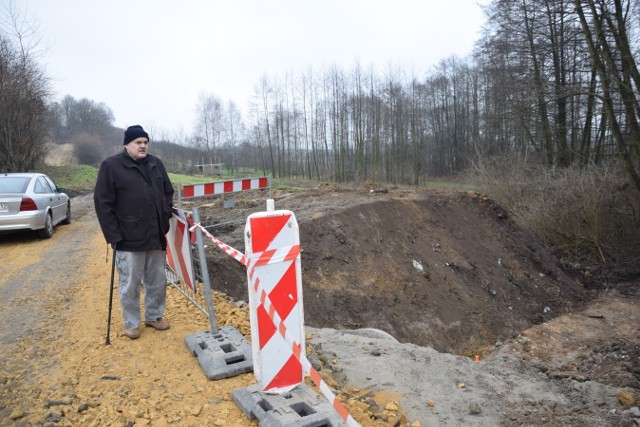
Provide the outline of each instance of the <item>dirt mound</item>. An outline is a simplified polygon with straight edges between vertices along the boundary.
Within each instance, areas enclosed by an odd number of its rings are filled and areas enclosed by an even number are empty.
[[[529,327],[579,307],[589,299],[588,291],[559,268],[559,263],[543,245],[515,225],[500,207],[479,194],[453,191],[384,189],[351,190],[334,187],[276,194],[276,209],[286,209],[295,212],[300,228],[306,325],[310,326],[354,329],[367,327],[385,330],[399,340],[458,354],[477,354]],[[212,252],[209,265],[214,287],[238,299],[248,298],[243,273],[225,255]],[[213,224],[212,233],[235,248],[244,251],[243,222],[234,224],[233,217],[237,212],[222,209],[219,201],[202,208],[203,215]],[[259,208],[254,201],[237,199],[239,209]]]

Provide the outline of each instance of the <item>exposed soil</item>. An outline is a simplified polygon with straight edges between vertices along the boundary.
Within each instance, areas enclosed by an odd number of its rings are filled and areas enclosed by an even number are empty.
[[[382,329],[399,340],[458,354],[475,354],[529,327],[582,307],[593,296],[580,282],[561,271],[558,262],[544,246],[513,224],[504,210],[479,194],[438,190],[424,191],[364,188],[360,190],[345,190],[331,185],[314,189],[292,192],[275,192],[276,208],[294,211],[300,227],[306,324],[311,326],[354,329],[366,327]],[[222,210],[219,202],[200,208],[201,214],[214,223],[224,223],[219,227],[211,227],[213,234],[237,249],[244,251],[244,222],[231,223],[238,212],[232,209]],[[247,299],[247,290],[241,274],[226,255],[214,252],[209,267],[213,273],[214,287],[238,299]],[[250,210],[265,208],[253,200],[237,199],[236,205]]]
[[[353,190],[327,184],[303,190],[281,189],[273,191],[276,208],[293,211],[299,223],[302,252],[305,322],[311,332],[309,352],[321,361],[323,378],[336,389],[353,417],[363,425],[639,425],[640,419],[637,398],[640,391],[640,300],[637,281],[617,285],[605,291],[585,286],[579,277],[567,274],[549,249],[516,226],[499,206],[477,193],[368,187]],[[111,257],[100,234],[89,196],[73,197],[75,220],[68,226],[57,227],[52,240],[39,240],[30,235],[0,236],[0,321],[7,326],[0,331],[0,425],[257,425],[246,418],[230,398],[231,390],[253,383],[253,374],[209,382],[183,344],[184,335],[207,329],[207,320],[175,290],[169,289],[167,316],[173,327],[166,333],[145,329],[137,342],[123,337],[118,302],[114,296],[111,345],[104,345]],[[232,302],[247,299],[246,271],[222,252],[211,249],[209,266],[219,325],[231,324],[249,337],[248,313]],[[221,199],[198,200],[202,221],[217,238],[243,252],[246,215],[265,210],[266,192],[236,194],[234,209],[223,209]],[[368,338],[353,347],[337,344],[336,330],[379,329],[399,340]],[[392,363],[408,366],[410,373],[395,372]],[[528,392],[512,393],[521,384],[531,384]],[[372,368],[383,356],[388,369]],[[441,374],[448,378],[422,389]],[[372,367],[360,373],[356,365]],[[429,351],[425,359],[415,356]],[[483,362],[472,362],[476,354]]]

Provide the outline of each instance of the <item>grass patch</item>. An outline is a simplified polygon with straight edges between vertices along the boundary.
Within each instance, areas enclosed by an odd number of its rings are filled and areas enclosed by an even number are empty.
[[[68,165],[64,166],[47,166],[40,169],[41,172],[50,176],[59,187],[63,187],[71,193],[80,193],[93,191],[97,179],[98,169],[94,167],[86,165]],[[213,177],[209,176],[168,173],[170,180],[176,189],[180,185],[211,182],[229,179],[228,177]]]
[[[66,189],[70,194],[74,195],[93,191],[97,179],[98,169],[87,165],[67,165],[65,166],[45,166],[40,170],[51,177],[58,186]],[[205,176],[201,174],[194,175],[174,173],[167,173],[176,191],[180,185],[207,183],[236,179],[261,177],[265,175],[257,173],[252,175],[246,174],[237,174],[233,176],[225,174],[221,176]],[[273,189],[284,189],[292,191],[314,188],[327,181],[310,180],[305,178],[286,177],[288,178],[271,178],[271,184]],[[472,186],[453,180],[441,180],[434,179],[420,185],[425,188],[443,188],[469,190]]]
[[[469,183],[463,182],[454,178],[440,179],[435,178],[425,181],[422,186],[429,189],[445,189],[467,191],[474,191],[478,188]]]
[[[219,177],[215,177],[198,175],[193,176],[191,175],[178,174],[174,173],[168,173],[169,178],[174,187],[177,188],[178,185],[182,185],[202,183],[208,183],[223,180]]]
[[[98,172],[96,168],[88,165],[70,165],[66,166],[48,166],[41,169],[42,172],[50,176],[59,187],[62,187],[72,192],[80,192],[93,191],[97,177]]]

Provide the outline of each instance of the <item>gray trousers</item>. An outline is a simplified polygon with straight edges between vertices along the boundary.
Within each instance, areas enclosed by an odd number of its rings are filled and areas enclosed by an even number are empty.
[[[165,251],[155,250],[136,252],[131,252],[116,250],[117,267],[119,276],[119,297],[121,305],[124,328],[129,329],[139,327],[141,318],[140,299],[140,293],[141,285],[144,284],[144,304],[145,320],[154,321],[163,317],[165,309],[167,281],[165,271],[166,256]]]

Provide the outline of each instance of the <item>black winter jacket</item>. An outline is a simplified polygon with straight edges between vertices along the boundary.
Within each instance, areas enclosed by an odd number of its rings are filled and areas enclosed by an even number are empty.
[[[127,251],[166,250],[166,240],[165,235],[169,229],[169,220],[172,214],[172,201],[174,191],[164,166],[160,159],[150,155],[139,161],[134,160],[124,151],[106,159],[101,164],[94,192],[94,205],[101,228],[107,242],[112,244],[117,243],[117,249]]]

